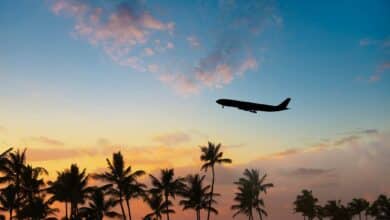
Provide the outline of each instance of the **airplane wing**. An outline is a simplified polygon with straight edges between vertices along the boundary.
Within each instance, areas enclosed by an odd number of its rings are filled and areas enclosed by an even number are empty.
[[[238,107],[238,109],[246,111],[253,113],[257,113],[257,111],[250,108],[240,107]]]

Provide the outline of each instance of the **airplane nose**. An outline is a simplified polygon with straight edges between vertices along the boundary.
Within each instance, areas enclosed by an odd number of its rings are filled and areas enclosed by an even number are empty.
[[[215,101],[217,102],[215,103],[222,104],[220,102],[222,101],[219,99]]]

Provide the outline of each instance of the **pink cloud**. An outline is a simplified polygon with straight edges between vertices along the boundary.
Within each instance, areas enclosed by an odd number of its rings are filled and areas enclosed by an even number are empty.
[[[200,43],[198,39],[196,38],[198,37],[193,36],[189,36],[188,38],[187,36],[187,40],[190,46],[194,48],[196,48],[200,46]]]
[[[164,145],[171,146],[175,146],[175,145],[187,142],[191,140],[191,138],[189,134],[182,132],[174,132],[176,133],[171,133],[160,135],[154,137],[153,140],[160,143]]]
[[[258,68],[258,62],[252,57],[248,57],[242,54],[252,54],[244,49],[241,37],[233,37],[254,34],[250,31],[255,27],[262,26],[271,19],[278,17],[274,10],[265,5],[256,5],[270,16],[259,17],[257,12],[241,11],[243,8],[238,9],[229,7],[229,11],[234,15],[236,10],[244,12],[243,17],[245,21],[254,20],[250,23],[244,22],[241,29],[234,25],[238,18],[233,19],[222,26],[221,37],[216,38],[216,45],[202,58],[193,66],[180,67],[172,70],[176,65],[166,64],[160,64],[158,69],[156,64],[150,61],[151,57],[175,48],[172,38],[176,27],[174,22],[157,19],[154,15],[139,3],[112,3],[112,7],[98,7],[94,1],[63,0],[55,0],[51,8],[54,14],[72,17],[75,21],[72,35],[77,38],[86,39],[90,44],[101,48],[112,60],[120,65],[129,67],[138,72],[147,72],[154,73],[157,79],[169,86],[182,95],[196,94],[205,88],[220,88],[233,82],[236,77]],[[196,36],[189,36],[184,39],[193,47],[201,47],[200,42]],[[169,38],[165,41],[156,38],[157,34],[166,34]],[[232,28],[232,35],[224,33],[226,27]]]
[[[369,78],[369,82],[376,82],[380,80],[381,80],[382,77],[384,73],[388,71],[389,68],[390,70],[390,63],[389,61],[384,63],[383,63],[377,67],[377,69],[374,74],[372,74]]]

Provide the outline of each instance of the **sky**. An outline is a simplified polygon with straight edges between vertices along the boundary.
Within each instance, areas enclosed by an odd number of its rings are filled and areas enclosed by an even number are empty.
[[[217,186],[224,195],[220,203],[221,213],[217,219],[231,219],[230,207],[234,189],[231,183],[247,168],[255,168],[268,175],[268,180],[277,186],[267,194],[265,199],[271,219],[301,219],[292,212],[292,201],[302,188],[311,188],[321,201],[338,198],[346,200],[356,197],[364,197],[372,200],[380,193],[390,194],[390,178],[385,168],[390,166],[388,159],[390,155],[390,5],[389,1],[302,1],[246,1],[224,0],[213,1],[145,0],[84,0],[6,0],[0,2],[0,120],[0,150],[10,147],[27,148],[28,160],[35,165],[48,167],[52,179],[56,172],[75,162],[93,172],[104,169],[106,157],[119,150],[123,152],[129,165],[152,173],[162,167],[175,167],[180,175],[199,171],[199,147],[210,141],[222,144],[225,155],[233,160],[233,164],[220,169]],[[277,113],[251,113],[218,106],[214,100],[221,98],[239,99],[270,104],[278,104],[287,97],[291,97],[290,110]],[[177,213],[176,219],[193,213]]]

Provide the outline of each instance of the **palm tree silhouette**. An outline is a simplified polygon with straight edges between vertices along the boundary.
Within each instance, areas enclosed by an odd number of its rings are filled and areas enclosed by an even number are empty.
[[[52,195],[50,199],[49,200],[53,202],[55,201],[64,202],[65,204],[65,219],[67,220],[69,219],[68,214],[68,204],[70,201],[70,196],[68,192],[67,192],[69,184],[70,184],[70,179],[68,174],[64,172],[57,172],[57,177],[55,181],[54,182],[50,181],[48,183],[49,187],[46,191],[50,194]]]
[[[132,219],[131,213],[130,202],[131,199],[134,198],[142,197],[144,194],[144,190],[147,186],[137,181],[137,178],[140,177],[146,173],[142,170],[138,170],[132,173],[131,172],[131,168],[130,166],[130,171],[126,182],[127,182],[124,186],[124,195],[126,203],[129,219],[130,220]]]
[[[259,196],[262,192],[266,193],[268,189],[274,186],[272,183],[264,183],[267,176],[265,173],[260,179],[259,171],[254,169],[248,170],[250,169],[245,169],[242,177],[235,183],[238,188],[238,192],[234,195],[236,195],[234,199],[238,204],[233,205],[231,209],[235,209],[238,211],[233,215],[235,216],[241,213],[247,215],[249,219],[253,219],[253,210],[254,208],[259,216],[259,219],[262,219],[262,215],[268,216],[264,208],[264,200]]]
[[[8,158],[8,156],[7,158],[9,152],[12,151],[12,148],[10,148],[6,150],[0,154],[0,172],[2,172],[7,171],[3,169],[5,168]],[[1,178],[0,176],[0,180],[1,182]]]
[[[117,197],[121,208],[122,215],[124,220],[126,220],[126,215],[123,204],[123,200],[126,196],[126,192],[130,192],[131,188],[130,186],[136,183],[136,178],[144,174],[144,171],[135,171],[133,174],[131,171],[131,166],[125,167],[125,163],[122,155],[120,151],[113,154],[111,162],[107,157],[106,161],[108,166],[108,171],[100,174],[95,174],[93,177],[96,179],[102,180],[112,184],[116,187],[111,190],[111,193]],[[130,198],[126,199],[128,209],[129,219],[131,219],[129,200]]]
[[[302,213],[302,214],[305,220],[306,219],[306,215],[307,216],[309,220],[311,220],[315,217],[317,208],[316,204],[318,201],[318,199],[313,196],[312,191],[306,190],[302,190],[302,194],[297,196],[295,201],[294,202],[295,207],[294,210],[297,213]]]
[[[181,195],[184,198],[180,201],[180,205],[184,206],[182,210],[191,209],[195,210],[196,214],[196,219],[199,220],[201,219],[200,212],[203,209],[208,209],[208,202],[210,198],[211,195],[209,191],[210,191],[210,185],[204,186],[203,187],[203,182],[205,178],[205,175],[199,176],[199,174],[194,174],[196,175],[188,175],[185,180],[186,180],[186,184],[183,188]],[[217,214],[218,213],[216,209],[212,207],[211,211]]]
[[[388,198],[384,195],[382,194],[378,196],[378,197],[372,204],[367,211],[369,215],[373,216],[374,217],[379,220],[385,219],[389,219],[390,217],[390,198]]]
[[[88,195],[89,202],[87,207],[84,207],[80,208],[80,216],[84,217],[87,220],[103,220],[104,217],[114,218],[121,217],[121,214],[110,210],[116,205],[118,201],[116,199],[112,198],[107,199],[105,198],[108,194],[108,189],[112,186],[110,184],[100,187],[94,187],[89,190]]]
[[[173,205],[171,201],[164,201],[164,200],[161,193],[159,193],[151,191],[149,194],[144,196],[144,200],[149,207],[152,211],[152,212],[145,215],[144,220],[161,220],[162,218],[162,214],[171,213],[175,213],[175,211],[169,208]]]
[[[212,204],[214,191],[215,175],[215,164],[233,163],[232,162],[232,160],[227,158],[223,158],[223,152],[220,152],[221,145],[220,143],[216,145],[210,142],[209,141],[207,146],[205,146],[201,147],[201,151],[202,153],[200,157],[200,160],[204,162],[201,168],[202,171],[203,169],[206,173],[208,168],[211,168],[212,174],[211,192],[209,202],[208,208],[207,219],[208,220],[210,219],[211,206]]]
[[[340,200],[336,201],[337,200],[331,200],[327,202],[327,203],[324,207],[325,216],[330,218],[332,220],[349,220],[353,218],[349,209],[343,205],[342,205]]]
[[[76,164],[72,164],[70,168],[64,171],[64,179],[66,184],[65,186],[65,192],[69,193],[68,194],[68,198],[70,203],[70,219],[74,219],[78,218],[78,211],[79,213],[78,205],[84,203],[89,189],[87,185],[88,183],[88,174],[87,176],[86,171],[84,168],[81,172],[80,169]]]
[[[6,183],[12,184],[15,188],[15,202],[16,200],[15,209],[16,213],[19,213],[19,210],[22,204],[20,203],[23,195],[21,193],[21,176],[26,165],[26,148],[22,151],[18,150],[14,152],[9,152],[7,155],[7,159],[3,161],[5,162],[5,163],[3,167],[3,171],[6,175],[0,178],[0,183]]]
[[[4,211],[8,211],[9,215],[9,219],[12,220],[13,216],[13,211],[17,205],[16,196],[17,193],[16,188],[14,185],[8,185],[7,187],[1,190],[0,195],[0,210]]]
[[[362,212],[367,210],[369,206],[370,205],[368,201],[362,198],[356,199],[358,198],[354,198],[348,205],[350,209],[351,210],[353,215],[359,215],[359,220],[361,220],[361,214]]]
[[[175,198],[176,194],[180,193],[184,186],[183,181],[184,179],[180,177],[176,179],[174,177],[174,169],[161,169],[160,172],[160,179],[157,178],[152,175],[149,175],[151,179],[151,182],[153,187],[151,190],[152,193],[157,193],[162,194],[166,204],[170,204],[169,203],[169,197]],[[167,220],[169,220],[169,213],[168,209],[169,207],[170,206],[166,205],[166,209],[165,213],[167,218]]]
[[[243,214],[247,216],[249,220],[253,220],[253,209],[254,192],[252,187],[249,183],[245,182],[238,182],[234,183],[237,185],[238,192],[235,193],[234,201],[236,202],[235,204],[231,206],[232,210],[236,210],[236,211],[233,215],[233,217],[235,217],[239,214]]]
[[[24,205],[20,211],[20,212],[17,217],[22,219],[41,220],[52,219],[52,218],[48,216],[52,215],[56,215],[54,214],[59,211],[57,208],[52,208],[50,207],[51,203],[50,201],[46,201],[44,200],[44,196],[34,196],[33,198]]]
[[[244,176],[248,179],[241,179],[241,181],[249,181],[254,188],[255,194],[255,198],[254,205],[260,219],[262,220],[262,214],[267,215],[266,211],[261,207],[264,207],[264,202],[260,197],[261,192],[267,193],[267,189],[274,187],[274,183],[264,183],[265,180],[267,176],[267,174],[265,174],[260,178],[259,170],[251,169],[252,170],[245,169],[244,174]]]
[[[39,196],[42,191],[45,191],[42,189],[45,185],[44,178],[40,178],[41,175],[48,175],[48,173],[46,169],[42,167],[33,167],[30,165],[26,165],[22,172],[20,182],[21,180],[21,191],[27,202],[32,203],[34,199],[35,196]]]

